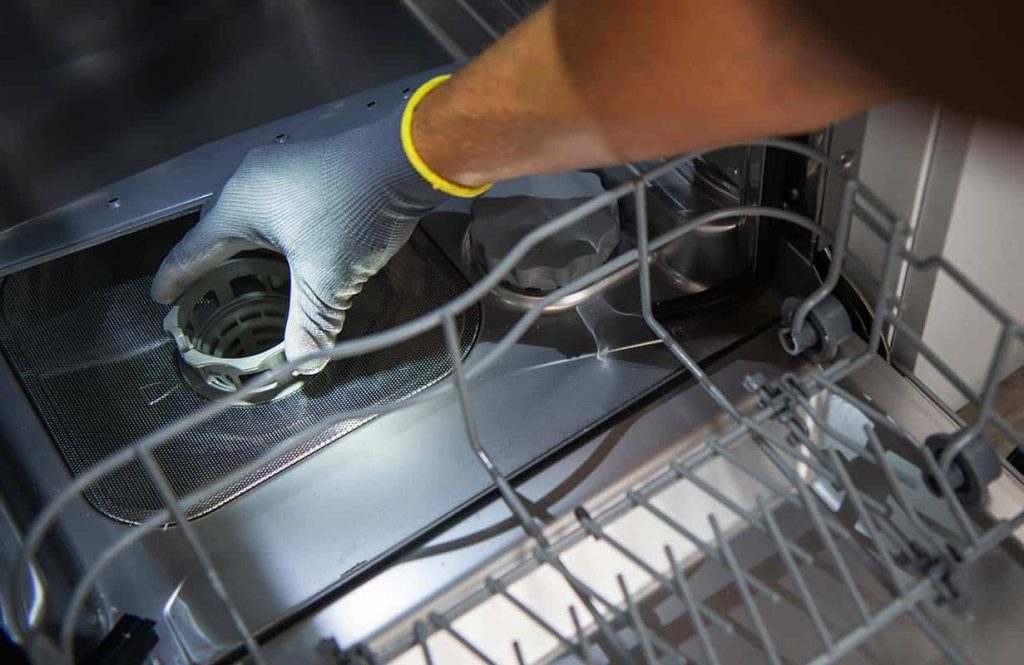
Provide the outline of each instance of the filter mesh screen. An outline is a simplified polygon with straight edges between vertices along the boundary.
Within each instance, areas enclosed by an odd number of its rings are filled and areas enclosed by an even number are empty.
[[[192,392],[180,377],[175,349],[160,326],[167,309],[149,300],[150,279],[163,253],[193,218],[165,224],[13,275],[4,280],[0,309],[0,345],[26,388],[71,472],[76,476],[110,454],[163,426],[210,403]],[[155,449],[155,457],[179,497],[195,490],[259,457],[268,449],[317,422],[338,412],[404,399],[443,378],[452,369],[441,331],[433,330],[390,350],[334,362],[296,393],[263,405],[232,407]],[[355,299],[342,338],[350,338],[393,327],[444,304],[466,287],[464,280],[429,240],[418,234]],[[84,495],[98,510],[117,520],[136,524],[164,507],[141,465],[133,461],[89,487]],[[193,518],[207,513],[347,433],[369,419],[342,422],[304,442],[283,457],[264,466],[188,510]],[[479,327],[479,311],[473,309],[459,317],[462,353],[467,353]]]

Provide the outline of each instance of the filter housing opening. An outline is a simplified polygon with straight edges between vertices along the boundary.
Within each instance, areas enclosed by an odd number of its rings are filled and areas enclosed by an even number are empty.
[[[283,341],[289,301],[289,271],[286,261],[261,256],[233,258],[197,280],[182,296],[164,320],[164,328],[175,341],[180,354],[179,363],[183,378],[194,391],[211,399],[235,392],[248,382],[286,362]],[[246,401],[250,403],[261,403],[290,394],[303,385],[300,377],[294,377],[286,382],[277,382],[260,390]]]

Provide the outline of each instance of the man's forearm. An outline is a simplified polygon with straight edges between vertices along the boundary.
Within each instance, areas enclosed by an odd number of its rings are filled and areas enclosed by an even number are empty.
[[[470,186],[525,175],[640,160],[688,150],[773,135],[807,131],[853,113],[888,97],[885,86],[831,45],[790,3],[758,0],[555,0],[526,20],[424,100],[413,119],[413,141],[425,162],[448,180]]]

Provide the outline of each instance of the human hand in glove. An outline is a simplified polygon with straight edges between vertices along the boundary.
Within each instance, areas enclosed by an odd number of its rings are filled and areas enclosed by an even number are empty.
[[[165,258],[152,283],[151,296],[160,303],[171,304],[195,280],[240,251],[262,248],[281,252],[289,262],[291,278],[289,310],[284,339],[286,356],[290,362],[333,344],[344,323],[346,310],[365,282],[379,271],[409,238],[419,218],[445,199],[445,184],[455,188],[454,195],[473,195],[487,188],[472,190],[442,181],[438,190],[437,176],[414,165],[418,160],[408,141],[408,125],[417,101],[447,77],[439,77],[420,88],[407,105],[373,124],[332,137],[308,142],[260,147],[250,151],[223,188],[215,204]],[[328,361],[318,360],[301,365],[301,373],[318,373]]]

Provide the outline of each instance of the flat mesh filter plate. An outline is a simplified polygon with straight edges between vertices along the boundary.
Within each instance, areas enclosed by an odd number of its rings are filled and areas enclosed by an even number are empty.
[[[0,344],[23,383],[72,473],[76,476],[113,452],[209,403],[192,392],[180,377],[175,348],[160,326],[167,309],[149,300],[150,279],[163,253],[181,233],[182,223],[176,221],[12,275],[4,281],[0,306]],[[296,393],[263,405],[233,407],[157,448],[154,454],[174,490],[182,496],[248,463],[278,443],[334,413],[404,399],[443,378],[452,369],[441,332],[431,331],[394,349],[334,362]],[[462,279],[429,240],[418,234],[355,299],[342,338],[350,338],[393,327],[442,305],[466,287]],[[97,509],[117,520],[137,524],[164,506],[138,462],[111,473],[87,489],[86,497]],[[305,442],[285,455],[191,508],[189,517],[197,517],[213,510],[367,421],[343,422]],[[459,318],[462,352],[467,353],[479,326],[479,312],[474,309]]]

